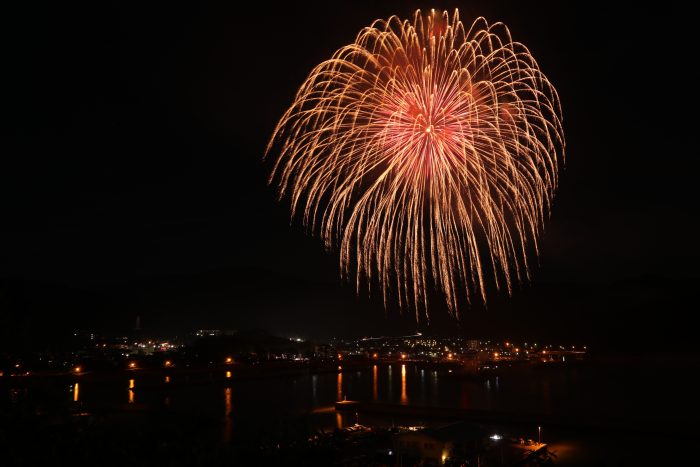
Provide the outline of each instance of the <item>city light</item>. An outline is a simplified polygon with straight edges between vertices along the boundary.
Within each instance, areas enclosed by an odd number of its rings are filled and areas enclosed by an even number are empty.
[[[165,367],[170,367],[172,366],[172,362],[170,360],[166,360],[164,363]]]
[[[225,362],[226,364],[230,364],[233,363],[233,358],[229,356],[230,357],[226,357]]]
[[[129,368],[131,369],[135,369],[136,367],[136,363],[134,362],[130,362],[128,365]]]
[[[77,366],[74,368],[74,372],[78,374],[81,373],[82,369],[81,366]]]
[[[490,439],[495,440],[499,440],[503,438],[500,435],[496,434],[495,434],[491,436],[490,435]]]

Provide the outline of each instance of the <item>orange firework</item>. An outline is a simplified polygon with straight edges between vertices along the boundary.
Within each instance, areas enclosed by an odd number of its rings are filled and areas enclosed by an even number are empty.
[[[418,320],[422,309],[427,313],[427,287],[434,286],[443,293],[450,312],[457,314],[462,296],[468,303],[473,292],[485,299],[486,274],[490,269],[496,288],[505,286],[510,294],[514,283],[529,279],[528,252],[531,244],[537,253],[537,239],[548,216],[557,183],[558,165],[565,155],[560,103],[556,91],[523,43],[513,42],[506,26],[479,18],[467,29],[455,14],[433,11],[427,14],[417,11],[410,22],[395,17],[377,21],[360,32],[354,43],[342,48],[312,71],[276,127],[265,154],[278,151],[269,182],[278,184],[280,196],[290,195],[292,215],[302,210],[304,223],[321,236],[328,248],[339,245],[342,277],[355,276],[358,293],[363,283],[379,282],[386,306],[395,299],[401,308],[414,308]]]

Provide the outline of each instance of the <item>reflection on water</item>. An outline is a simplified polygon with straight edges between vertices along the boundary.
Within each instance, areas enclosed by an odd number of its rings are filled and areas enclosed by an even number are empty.
[[[170,383],[170,376],[165,376],[165,383]]]
[[[626,418],[636,423],[643,418],[669,425],[678,417],[687,416],[688,408],[681,401],[695,400],[696,386],[670,383],[667,378],[648,378],[654,364],[646,363],[622,372],[619,365],[512,369],[498,374],[463,375],[448,368],[404,362],[394,363],[399,373],[390,385],[394,369],[380,362],[371,362],[357,375],[355,367],[349,372],[328,371],[312,372],[274,378],[224,379],[226,368],[205,372],[180,375],[173,370],[166,370],[171,382],[165,385],[166,371],[125,375],[119,380],[68,376],[55,385],[56,395],[66,406],[89,414],[95,407],[111,411],[129,403],[129,416],[145,424],[159,422],[160,415],[183,414],[183,422],[200,415],[215,424],[214,442],[220,443],[224,438],[236,444],[252,433],[270,432],[283,420],[295,417],[307,424],[310,432],[344,427],[357,421],[356,413],[341,414],[335,413],[335,402],[344,399],[365,402],[385,402],[389,404],[419,405],[519,413],[524,412],[572,417]],[[30,404],[44,396],[18,379],[8,381],[15,386],[0,387],[0,405]],[[360,423],[391,425],[391,417],[360,414]],[[136,403],[135,376],[139,379],[139,399]],[[235,390],[236,410],[231,407]],[[687,367],[679,367],[678,375]],[[622,390],[634,386],[635,391]],[[643,415],[638,407],[646,407]]]
[[[373,401],[377,401],[378,399],[378,367],[375,363],[375,365],[373,365]]]
[[[393,400],[393,386],[392,369],[392,365],[389,365],[387,371],[387,386],[388,400]]]
[[[232,389],[229,387],[224,389],[224,400],[225,402],[223,434],[223,439],[225,443],[230,443],[232,436],[233,421],[232,418]]]
[[[437,404],[438,400],[438,374],[436,370],[433,370],[432,375],[432,402]]]
[[[227,370],[225,375],[227,379],[230,379],[232,376],[232,372]]]
[[[407,404],[408,402],[406,383],[406,365],[402,363],[401,374],[401,401],[400,399],[401,404]]]
[[[337,377],[337,401],[339,401],[343,400],[342,382],[343,380],[342,372],[338,372]]]
[[[340,412],[336,412],[336,426],[338,429],[342,429],[343,427],[343,422],[342,415]]]

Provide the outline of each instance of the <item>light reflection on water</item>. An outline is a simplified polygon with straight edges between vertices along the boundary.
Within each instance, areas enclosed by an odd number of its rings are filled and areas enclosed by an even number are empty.
[[[342,372],[339,371],[337,375],[337,396],[336,400],[338,401],[342,401],[343,399],[343,390],[342,386],[343,382],[343,377]]]
[[[225,407],[224,412],[223,439],[225,443],[230,443],[232,439],[233,428],[232,409],[232,389],[228,387],[224,389],[224,405]]]
[[[209,382],[209,374],[202,374],[201,378],[175,376],[168,385],[164,374],[139,375],[139,396],[137,413],[163,407],[168,413],[189,414],[221,420],[223,404],[222,439],[234,440],[256,430],[262,431],[294,417],[305,420],[311,431],[330,430],[357,421],[354,413],[343,415],[335,412],[334,403],[342,399],[395,404],[411,404],[473,409],[587,416],[591,414],[633,417],[642,405],[647,407],[650,419],[663,422],[684,411],[677,401],[692,400],[685,386],[663,386],[660,379],[649,379],[648,365],[631,376],[617,367],[609,369],[586,368],[580,369],[527,370],[520,374],[505,373],[466,377],[440,369],[408,363],[400,364],[401,378],[393,378],[393,366],[371,363],[357,375],[355,367],[348,373],[333,371],[289,377],[220,381],[225,371],[219,373],[220,383]],[[135,404],[135,379],[125,378],[116,384],[83,380],[69,388],[61,385],[60,389],[66,403],[79,403],[88,412],[94,405],[117,408],[125,402]],[[31,390],[11,388],[2,395],[10,404],[32,399]],[[616,386],[600,383],[608,380],[622,381],[639,388],[639,392],[615,391]],[[372,416],[360,414],[363,423],[370,424],[376,421]],[[127,399],[124,394],[124,386],[128,386]],[[649,405],[648,400],[658,401]]]
[[[373,365],[373,398],[372,396],[373,401],[378,401],[379,397],[378,386],[378,367],[375,363],[375,365]]]
[[[392,370],[392,365],[389,365],[387,369],[387,386],[388,400],[392,400],[393,398],[393,393],[392,389],[393,385]]]
[[[408,404],[408,400],[406,382],[406,365],[402,363],[401,376],[401,404],[405,405]]]

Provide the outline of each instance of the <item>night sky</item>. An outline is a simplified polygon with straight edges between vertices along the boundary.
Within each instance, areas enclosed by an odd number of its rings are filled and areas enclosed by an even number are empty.
[[[356,297],[353,286],[340,283],[337,253],[324,251],[319,239],[306,234],[298,218],[290,223],[288,207],[265,182],[270,168],[261,158],[270,133],[311,68],[354,39],[360,28],[392,13],[408,18],[416,7],[458,8],[465,23],[480,15],[508,24],[515,39],[527,45],[559,92],[563,106],[567,159],[533,279],[512,297],[492,290],[488,305],[467,310],[461,323],[452,322],[435,299],[431,327],[421,324],[420,330],[480,337],[516,337],[592,345],[602,349],[659,348],[687,344],[692,331],[687,324],[696,308],[698,237],[696,150],[698,110],[695,38],[689,21],[693,14],[667,4],[613,9],[605,3],[579,2],[433,2],[328,2],[321,3],[287,2],[282,6],[255,1],[244,7],[232,2],[195,9],[170,5],[54,5],[50,10],[35,6],[6,13],[4,106],[9,119],[10,146],[3,151],[0,190],[0,339],[5,347],[37,348],[58,342],[76,328],[112,333],[129,331],[139,314],[145,331],[160,334],[206,327],[242,329],[260,327],[282,335],[321,338],[337,335],[396,334],[417,329],[412,317],[384,310],[380,297]]]

